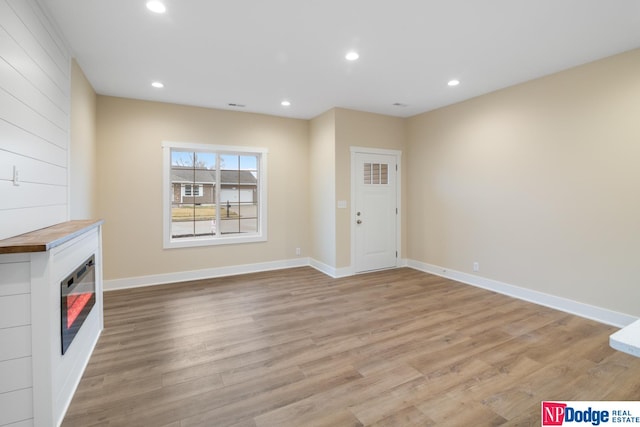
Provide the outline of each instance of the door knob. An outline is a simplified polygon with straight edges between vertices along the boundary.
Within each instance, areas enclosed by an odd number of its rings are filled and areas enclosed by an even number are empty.
[[[357,224],[361,224],[362,222],[359,218],[356,222]]]

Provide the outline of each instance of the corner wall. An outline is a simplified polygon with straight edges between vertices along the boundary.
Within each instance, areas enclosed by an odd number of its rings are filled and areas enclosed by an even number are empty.
[[[333,109],[309,121],[309,182],[310,206],[309,227],[311,238],[311,245],[310,257],[318,263],[321,270],[331,273],[336,267],[336,253],[335,182],[335,145],[336,141],[335,112]]]
[[[97,215],[97,175],[96,170],[97,166],[96,151],[96,108],[97,96],[78,64],[73,59],[71,71],[70,165],[69,182],[70,192],[69,201],[70,219],[94,219]]]
[[[639,317],[640,239],[640,142],[640,49],[629,52],[411,118],[408,122],[408,230],[408,257],[416,261],[470,273],[474,262],[479,262],[480,271],[473,274],[494,280]]]
[[[336,167],[335,176],[336,200],[345,200],[349,203],[347,209],[334,209],[333,214],[336,218],[336,264],[337,268],[353,267],[353,262],[351,258],[351,228],[356,220],[351,215],[351,156],[350,147],[354,146],[381,149],[399,150],[403,152],[402,162],[405,163],[404,155],[406,139],[405,128],[405,119],[366,112],[337,108],[335,112],[336,122],[335,163]],[[405,168],[401,167],[402,174],[401,178],[402,188],[400,212],[402,248],[398,248],[401,256],[406,253],[406,238],[405,215],[406,201]]]

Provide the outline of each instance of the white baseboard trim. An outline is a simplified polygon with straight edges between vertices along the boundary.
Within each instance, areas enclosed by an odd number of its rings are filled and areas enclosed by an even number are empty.
[[[346,267],[340,268],[334,268],[312,258],[310,260],[310,266],[327,275],[333,278],[340,278],[352,276],[357,274],[354,270],[353,266]],[[396,267],[391,268],[400,268],[408,266],[408,260],[404,258],[398,260]]]
[[[450,279],[467,284],[489,290],[533,303],[555,309],[613,326],[622,328],[634,322],[637,318],[626,314],[552,295],[533,290],[462,272],[409,259],[408,266],[411,268]]]
[[[499,293],[530,302],[555,309],[617,327],[622,328],[639,319],[633,316],[529,289],[520,287],[491,279],[409,259],[402,259],[398,267],[407,267]],[[124,289],[228,276],[306,266],[310,266],[323,273],[333,278],[339,278],[351,276],[355,274],[352,267],[336,268],[323,263],[312,258],[305,257],[286,260],[206,269],[108,280],[103,280],[104,291]]]
[[[222,267],[197,270],[151,275],[109,280],[104,280],[103,285],[104,291],[108,291],[172,283],[221,277],[275,270],[306,266],[310,266],[310,259],[305,257],[278,261]]]
[[[332,267],[328,265],[316,260],[311,257],[309,265],[319,271],[333,278],[338,278],[351,276],[354,274],[351,267],[339,268]]]

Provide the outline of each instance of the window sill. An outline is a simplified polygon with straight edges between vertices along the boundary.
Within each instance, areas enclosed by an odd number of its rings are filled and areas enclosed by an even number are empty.
[[[165,241],[163,247],[165,249],[211,246],[227,245],[262,242],[267,241],[266,235],[251,235],[249,236],[235,236],[211,238],[184,238],[176,240]]]

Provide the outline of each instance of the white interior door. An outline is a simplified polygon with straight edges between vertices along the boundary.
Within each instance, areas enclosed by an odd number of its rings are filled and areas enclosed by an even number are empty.
[[[353,220],[354,234],[354,266],[355,272],[360,272],[395,267],[397,263],[397,223],[398,219],[397,192],[397,156],[389,154],[354,152],[352,156],[354,188]]]

